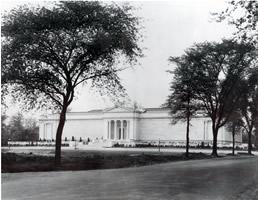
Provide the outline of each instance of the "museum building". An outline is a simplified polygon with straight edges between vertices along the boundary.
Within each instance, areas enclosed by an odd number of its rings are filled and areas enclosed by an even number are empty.
[[[93,110],[86,112],[68,112],[67,115],[62,137],[63,140],[72,140],[74,137],[76,141],[80,139],[84,141],[88,140],[102,142],[104,146],[110,146],[117,144],[129,145],[133,146],[136,144],[155,144],[160,143],[166,145],[184,144],[185,142],[186,122],[179,122],[175,124],[171,124],[171,118],[168,108],[154,108],[136,109],[125,107],[114,107],[102,110]],[[211,144],[213,136],[212,135],[211,122],[209,118],[200,115],[195,117],[191,120],[190,133],[190,140],[192,144],[208,143]],[[41,140],[54,140],[58,124],[59,116],[57,113],[40,118],[40,130],[39,132]],[[232,137],[225,127],[223,127],[219,130],[218,139],[218,143],[226,144],[232,142]],[[236,142],[242,142],[242,138],[240,134],[239,136],[236,136]]]

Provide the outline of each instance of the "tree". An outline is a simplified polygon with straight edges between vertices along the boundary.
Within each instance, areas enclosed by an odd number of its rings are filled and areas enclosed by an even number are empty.
[[[18,114],[11,117],[10,119],[9,126],[10,136],[9,140],[10,139],[13,141],[26,141],[25,135],[23,134],[24,132],[24,118],[22,114],[20,113],[18,113]]]
[[[3,127],[4,128],[5,128],[4,132],[2,132],[2,137],[4,134],[4,136],[7,140],[18,141],[37,141],[39,137],[39,128],[36,123],[35,119],[25,119],[23,115],[20,113],[16,113],[18,114],[14,115],[10,118],[10,122]],[[2,119],[5,120],[7,116],[3,116]]]
[[[213,141],[213,145],[212,156],[218,156],[217,151],[217,138],[219,129],[226,124],[232,112],[234,111],[243,91],[240,88],[242,81],[247,69],[249,69],[252,62],[254,60],[255,54],[253,46],[248,44],[238,43],[231,40],[224,40],[220,43],[213,43],[207,42],[196,44],[185,52],[189,65],[189,69],[192,69],[187,73],[191,74],[191,84],[197,99],[200,101],[207,114],[211,119],[212,123]]]
[[[243,122],[242,117],[240,112],[236,110],[237,111],[233,111],[230,116],[226,125],[227,129],[232,133],[232,155],[235,155],[235,136],[240,133],[243,127]]]
[[[3,113],[1,113],[1,145],[3,146],[7,146],[9,138],[10,138],[9,131],[9,127],[6,123],[7,115]]]
[[[255,131],[255,136],[254,141],[256,149],[258,148],[258,121],[256,118]]]
[[[226,20],[230,23],[228,24],[235,26],[237,30],[234,35],[239,39],[246,42],[250,42],[254,44],[255,45],[257,45],[258,39],[258,4],[257,0],[240,0],[236,1],[234,0],[228,2],[228,8],[225,10],[219,13],[214,13],[215,17],[216,15],[216,20],[219,22]]]
[[[26,135],[27,141],[38,141],[39,139],[39,126],[37,124],[36,120],[32,118],[28,118],[30,119],[25,119],[24,124],[24,134]]]
[[[123,69],[116,66],[117,58],[123,55],[126,60],[132,65],[141,54],[141,50],[138,45],[138,41],[141,37],[139,30],[139,19],[132,14],[132,7],[127,4],[121,6],[113,4],[106,4],[96,1],[92,2],[76,1],[63,1],[50,8],[43,7],[34,9],[26,7],[27,6],[12,10],[8,15],[3,16],[2,31],[2,35],[5,39],[2,43],[2,83],[11,85],[11,90],[14,97],[18,100],[25,102],[31,107],[38,105],[46,107],[52,105],[60,111],[59,123],[56,134],[55,162],[58,166],[61,162],[61,146],[62,134],[65,123],[67,110],[74,98],[76,89],[79,85],[89,83],[93,88],[97,88],[103,94],[111,94],[119,96],[124,93],[124,89],[121,84],[117,72]]]
[[[173,71],[169,70],[168,72],[173,75],[173,80],[170,85],[170,94],[167,99],[165,104],[163,106],[170,107],[170,113],[172,117],[172,125],[180,121],[186,121],[186,157],[189,157],[189,140],[190,142],[189,135],[190,121],[192,117],[195,113],[200,108],[196,100],[194,90],[192,89],[191,78],[191,72],[190,74],[191,69],[186,56],[180,57],[169,57],[169,61],[176,64],[177,68]]]
[[[251,0],[247,1],[243,0],[237,0],[239,1],[232,0],[234,1],[229,1],[228,8],[225,10],[219,13],[214,13],[218,22],[223,22],[221,21],[227,20],[229,24],[235,26],[237,30],[234,34],[235,35],[235,39],[239,40],[243,42],[253,44],[257,49],[258,47],[258,4],[257,0]],[[251,153],[251,139],[250,130],[246,130],[248,134],[249,142],[249,148],[248,152]],[[256,134],[258,135],[258,123],[255,123]],[[258,122],[258,115],[256,115],[256,117],[255,121]],[[257,70],[257,62],[255,63]],[[245,120],[246,122],[251,120]],[[247,123],[245,123],[247,128]],[[250,128],[253,126],[249,126]],[[245,116],[242,117],[246,118]]]
[[[244,123],[243,126],[248,136],[248,154],[253,154],[251,153],[252,149],[252,137],[254,130],[256,123],[257,125],[258,117],[258,67],[251,69],[245,81],[242,85],[243,89],[243,95],[241,99],[240,100],[240,108],[241,114],[243,118]]]

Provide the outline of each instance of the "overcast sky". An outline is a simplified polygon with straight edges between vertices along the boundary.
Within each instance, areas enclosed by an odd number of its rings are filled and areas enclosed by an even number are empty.
[[[234,29],[226,23],[217,23],[212,20],[211,12],[220,12],[227,7],[226,1],[220,0],[172,0],[170,1],[135,1],[130,3],[141,8],[136,11],[136,15],[143,18],[143,26],[145,27],[143,31],[144,37],[144,42],[140,45],[146,48],[143,52],[145,56],[139,60],[139,65],[135,66],[120,73],[120,76],[131,100],[139,103],[144,107],[158,107],[165,102],[165,100],[169,93],[169,84],[172,76],[165,71],[174,67],[168,61],[169,56],[179,56],[183,53],[185,49],[197,42],[210,41],[219,41],[223,38],[229,38],[232,34]],[[89,91],[89,88],[85,87],[80,89],[77,98],[71,105],[72,111],[85,111],[98,108],[105,108],[113,105],[107,97],[102,97],[95,91]],[[1,10],[8,10],[22,3],[27,3],[30,1],[19,1],[1,0]],[[15,112],[19,107],[10,109],[9,113]],[[39,4],[46,4],[41,2]]]

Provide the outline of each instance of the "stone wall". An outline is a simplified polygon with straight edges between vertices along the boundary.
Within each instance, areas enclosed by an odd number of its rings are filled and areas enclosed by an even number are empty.
[[[85,139],[89,138],[92,140],[97,138],[99,139],[103,138],[104,127],[104,123],[103,120],[99,119],[95,119],[91,120],[67,120],[67,121],[64,128],[63,135],[63,140],[66,136],[69,141],[73,135],[77,141],[80,137],[84,140],[87,140]]]

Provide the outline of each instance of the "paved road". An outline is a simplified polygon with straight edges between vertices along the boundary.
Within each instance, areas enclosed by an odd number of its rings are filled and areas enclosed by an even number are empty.
[[[104,170],[68,172],[46,172],[30,173],[2,174],[2,199],[33,200],[37,199],[40,200],[85,200],[107,199],[114,200],[120,199],[147,200],[237,200],[235,199],[247,200],[258,199],[258,156],[253,157],[223,158],[209,160],[199,160],[175,162],[135,168]]]
[[[86,145],[82,148],[77,149],[77,151],[89,151],[110,152],[120,152],[118,153],[124,152],[128,153],[133,152],[155,152],[159,152],[159,150],[157,147],[147,148],[111,148],[91,147]],[[54,156],[54,153],[55,147],[47,147],[33,146],[27,147],[11,147],[11,150],[7,147],[1,147],[2,151],[6,152],[25,153],[33,152],[35,154],[48,155],[52,153]],[[160,152],[165,153],[183,153],[185,152],[185,148],[162,148],[161,147]],[[201,152],[204,153],[210,154],[212,151],[212,149],[200,149],[190,148],[190,152],[197,153]],[[230,149],[218,149],[218,154],[221,155],[228,154],[232,152],[232,150]],[[74,150],[74,147],[62,147],[62,151],[67,151]],[[239,150],[241,151],[235,150],[236,155],[238,152],[243,153],[247,153],[247,150]],[[258,155],[258,151],[252,151],[253,155]]]

